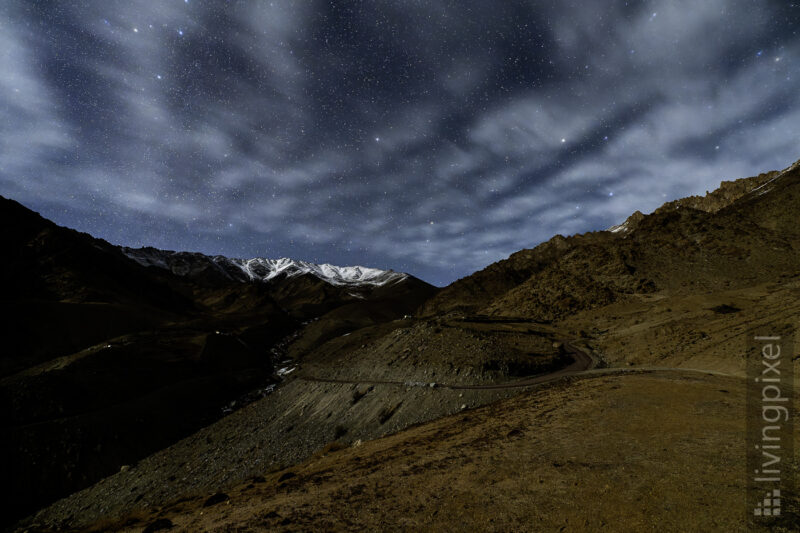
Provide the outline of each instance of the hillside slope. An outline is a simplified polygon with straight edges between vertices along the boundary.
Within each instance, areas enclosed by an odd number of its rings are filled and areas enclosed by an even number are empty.
[[[9,510],[0,516],[0,525],[87,486],[221,418],[230,407],[259,397],[263,389],[280,381],[273,366],[285,357],[286,339],[301,332],[305,321],[314,321],[316,335],[327,339],[340,325],[324,315],[344,305],[360,316],[360,325],[372,325],[404,316],[432,294],[435,288],[411,276],[368,269],[339,269],[335,273],[367,279],[368,287],[359,295],[359,278],[340,286],[306,273],[260,281],[210,274],[199,268],[192,276],[141,264],[122,249],[86,234],[56,225],[14,201],[0,198],[0,223],[10,230],[0,233],[0,273],[5,285],[0,300],[0,334],[5,342],[0,354],[0,445],[3,456],[0,475],[16,488],[4,501]]]
[[[588,309],[600,307],[641,295],[665,291],[674,294],[683,294],[749,285],[777,278],[796,269],[800,247],[800,231],[795,221],[800,190],[800,166],[796,163],[783,171],[768,173],[751,178],[722,183],[721,187],[704,198],[694,197],[667,203],[650,215],[635,214],[623,225],[604,231],[566,237],[558,235],[533,249],[523,250],[447,287],[421,307],[421,314],[432,315],[454,311],[525,317],[551,321]]]
[[[288,469],[259,475],[221,492],[195,495],[91,525],[89,531],[139,531],[154,524],[173,525],[176,531],[445,531],[650,531],[742,531],[745,464],[737,444],[744,429],[741,380],[728,377],[662,372],[627,376],[605,376],[553,385],[493,405],[447,417],[385,438],[350,447],[331,446],[307,461]],[[785,508],[799,503],[785,500]]]

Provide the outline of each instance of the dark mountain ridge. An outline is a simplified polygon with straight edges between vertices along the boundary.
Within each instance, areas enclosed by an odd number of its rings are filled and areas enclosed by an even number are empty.
[[[327,337],[324,314],[346,305],[356,309],[365,306],[362,319],[369,323],[394,319],[413,310],[436,289],[412,276],[396,274],[384,285],[374,284],[360,291],[357,284],[337,286],[308,273],[259,281],[209,268],[208,263],[226,265],[226,259],[186,253],[152,252],[202,264],[184,276],[169,269],[145,266],[130,257],[130,251],[83,233],[60,227],[13,201],[0,197],[0,222],[6,229],[0,237],[0,274],[7,281],[0,299],[0,332],[6,343],[0,359],[0,419],[3,462],[1,475],[16,488],[4,503],[10,506],[3,518],[11,520],[96,481],[218,419],[229,402],[280,379],[273,374],[276,359],[284,356],[281,341],[301,330],[304,322],[312,321]]]

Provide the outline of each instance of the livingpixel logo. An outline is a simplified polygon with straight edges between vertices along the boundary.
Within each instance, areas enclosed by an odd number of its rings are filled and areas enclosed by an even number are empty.
[[[755,508],[753,511],[755,516],[780,516],[780,489],[774,489],[767,493],[763,500],[757,503]]]
[[[794,487],[793,464],[794,460],[793,447],[794,386],[792,360],[793,353],[791,339],[784,335],[762,335],[752,337],[747,365],[747,464],[748,472],[747,495],[749,523],[758,526],[775,526],[785,513],[782,503],[782,494],[790,494]]]

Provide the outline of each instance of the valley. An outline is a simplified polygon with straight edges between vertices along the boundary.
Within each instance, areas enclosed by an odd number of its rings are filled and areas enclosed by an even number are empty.
[[[314,533],[319,532],[800,533],[800,2],[625,0],[615,2],[232,0],[0,0],[0,514],[0,533]]]
[[[638,531],[647,523],[665,528],[740,531],[745,480],[741,448],[748,337],[766,333],[792,336],[800,309],[800,234],[793,217],[800,202],[800,167],[737,181],[702,199],[673,202],[649,215],[637,214],[612,231],[555,238],[438,290],[408,275],[390,276],[387,284],[330,283],[298,262],[297,274],[261,281],[240,277],[242,263],[169,252],[145,266],[140,258],[129,268],[176,288],[191,304],[183,319],[127,334],[37,362],[2,379],[22,426],[14,441],[21,451],[35,443],[72,441],[47,425],[73,428],[76,413],[97,424],[97,403],[111,403],[107,416],[123,417],[129,432],[143,432],[135,413],[158,412],[144,390],[171,391],[171,413],[188,422],[135,454],[100,453],[107,465],[65,497],[18,523],[19,530],[178,530],[439,529],[546,529]],[[785,532],[797,524],[797,495],[785,495]],[[74,471],[86,472],[97,458],[74,464]],[[84,397],[65,392],[79,385],[92,393]],[[134,396],[140,407],[117,408]],[[204,398],[183,407],[177,398]],[[52,476],[55,464],[42,467],[42,475]],[[47,429],[35,434],[32,421]]]

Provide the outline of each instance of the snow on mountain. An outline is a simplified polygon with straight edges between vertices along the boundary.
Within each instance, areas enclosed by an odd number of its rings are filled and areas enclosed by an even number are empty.
[[[644,217],[644,216],[640,211],[636,211],[630,216],[621,224],[612,226],[606,230],[612,233],[622,234],[626,234],[634,230],[638,225]]]
[[[773,188],[768,186],[794,171],[800,167],[800,159],[794,163],[781,171],[776,175],[764,183],[760,185],[751,191],[751,193],[754,193],[760,196],[768,192]]]
[[[257,258],[248,259],[230,258],[222,256],[208,256],[198,253],[166,251],[148,247],[135,249],[125,247],[121,250],[129,257],[144,266],[153,266],[169,270],[178,275],[187,275],[212,269],[222,276],[239,281],[258,281],[265,282],[281,277],[292,277],[309,274],[335,286],[379,286],[396,283],[407,278],[407,274],[386,270],[356,266],[341,267],[328,264],[318,264],[286,258],[277,259]]]
[[[289,277],[305,274],[311,274],[334,285],[361,285],[365,284],[374,285],[384,285],[391,282],[399,281],[406,278],[406,274],[359,266],[349,266],[343,267],[327,264],[317,264],[285,258],[274,260],[261,258],[246,259],[231,259],[230,261],[239,266],[250,279],[266,281],[281,275]]]

